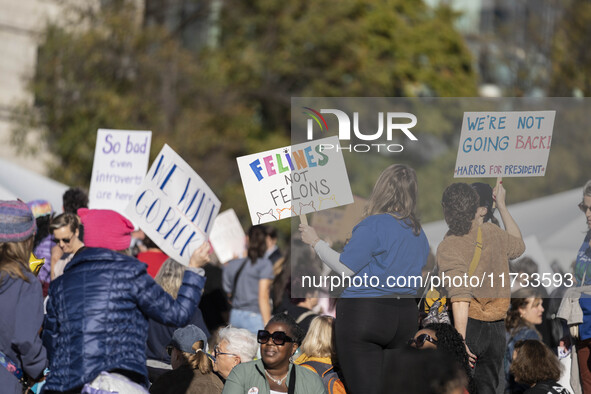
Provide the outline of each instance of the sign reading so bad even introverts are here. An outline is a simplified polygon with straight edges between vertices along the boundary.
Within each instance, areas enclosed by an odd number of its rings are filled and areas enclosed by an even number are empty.
[[[97,133],[97,139],[94,157],[89,193],[89,207],[93,209],[111,209],[123,214],[136,189],[141,185],[147,170],[151,144],[151,131],[112,130],[106,129],[99,129]]]
[[[221,205],[219,200],[209,187],[189,165],[172,149],[168,145],[164,145],[126,209],[126,214],[170,257],[185,265],[189,263],[190,257],[194,250],[207,240]]]
[[[454,177],[507,177],[544,176],[546,168],[551,145],[553,128],[556,111],[526,111],[522,112],[465,112],[464,115]]]
[[[236,158],[238,165],[253,225],[305,214],[352,203],[353,198],[341,150],[332,149],[339,144],[338,137],[335,136]]]

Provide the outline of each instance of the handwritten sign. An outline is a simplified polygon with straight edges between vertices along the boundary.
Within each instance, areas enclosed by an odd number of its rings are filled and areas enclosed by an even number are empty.
[[[156,158],[141,185],[136,191],[126,210],[126,214],[170,257],[187,266],[192,253],[197,248],[207,239],[220,208],[221,204],[219,200],[207,185],[179,155],[166,144]]]
[[[236,158],[238,165],[253,225],[260,224],[353,203],[353,198],[341,150],[334,148],[339,146],[339,139],[336,136]]]
[[[556,111],[529,111],[527,112],[465,112],[464,115],[454,177],[509,177],[544,176],[552,141],[552,133]]]
[[[147,170],[151,143],[151,131],[137,131],[98,129],[89,194],[89,207],[95,209],[111,209],[123,214],[133,195],[142,182]]]
[[[225,263],[230,260],[238,257],[242,257],[245,253],[245,242],[246,236],[239,220],[234,210],[230,209],[219,214],[215,219],[210,237],[210,242],[220,262]]]

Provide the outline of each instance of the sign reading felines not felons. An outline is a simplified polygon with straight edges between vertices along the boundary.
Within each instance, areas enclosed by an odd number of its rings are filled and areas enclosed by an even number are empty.
[[[151,131],[136,131],[99,129],[97,133],[97,139],[94,157],[92,175],[89,192],[89,207],[93,209],[111,209],[120,213],[124,212],[133,195],[142,182],[147,170],[151,144]]]
[[[256,225],[353,203],[353,198],[341,149],[333,149],[339,145],[338,137],[334,136],[291,146],[276,149],[237,158],[238,165],[252,221]]]
[[[523,112],[465,112],[463,120],[457,159],[453,177],[509,177],[544,176],[551,146],[553,128],[556,111],[525,111]]]
[[[170,257],[185,265],[189,263],[190,257],[194,250],[207,240],[221,205],[220,201],[198,174],[172,149],[168,145],[164,145],[126,209],[126,214]]]

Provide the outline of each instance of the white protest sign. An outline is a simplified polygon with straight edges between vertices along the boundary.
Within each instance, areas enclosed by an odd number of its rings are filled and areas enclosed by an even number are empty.
[[[123,214],[128,204],[131,200],[136,190],[142,182],[147,170],[151,143],[151,131],[112,130],[106,129],[98,129],[89,194],[89,208],[96,209],[110,209]]]
[[[192,253],[197,248],[207,239],[221,205],[219,200],[208,186],[178,154],[166,144],[155,159],[142,184],[137,190],[127,208],[126,213],[166,254],[184,265],[188,265]]]
[[[556,111],[526,111],[524,112],[465,112],[463,120],[457,159],[453,177],[507,177],[544,176],[550,151],[553,128]]]
[[[230,260],[238,257],[242,257],[245,253],[245,242],[246,236],[239,220],[234,210],[230,209],[219,214],[215,219],[210,237],[210,242],[220,262],[225,263]]]
[[[353,198],[341,149],[333,149],[339,146],[338,136],[327,138],[240,157],[237,161],[253,225],[260,224],[353,203]]]

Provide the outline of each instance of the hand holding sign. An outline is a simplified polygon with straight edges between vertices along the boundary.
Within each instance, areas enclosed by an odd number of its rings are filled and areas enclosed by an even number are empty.
[[[209,255],[210,247],[209,243],[206,241],[192,253],[189,263],[189,267],[198,268],[202,267],[210,261]]]
[[[501,178],[497,178],[497,183],[494,189],[493,190],[493,199],[496,203],[496,204],[499,209],[503,209],[505,206],[506,191],[503,186]]]
[[[302,239],[303,242],[309,245],[313,245],[319,238],[314,228],[305,224],[299,224],[299,229],[301,233]]]

